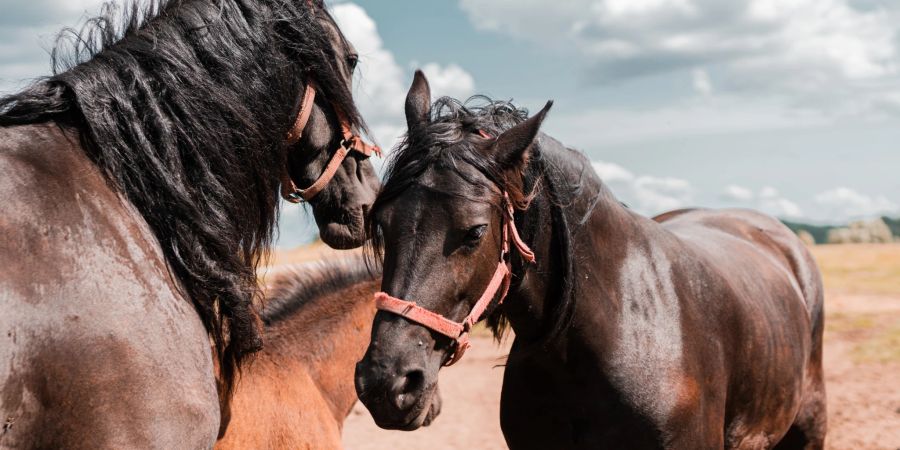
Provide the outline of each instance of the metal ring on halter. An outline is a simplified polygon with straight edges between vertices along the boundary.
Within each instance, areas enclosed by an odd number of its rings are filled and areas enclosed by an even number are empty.
[[[286,195],[290,198],[285,199],[293,203],[301,203],[305,201],[299,193],[299,190],[288,194]]]

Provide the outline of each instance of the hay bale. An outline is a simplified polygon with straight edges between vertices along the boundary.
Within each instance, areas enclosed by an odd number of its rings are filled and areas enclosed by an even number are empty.
[[[866,221],[856,221],[851,223],[846,227],[832,229],[828,233],[828,243],[836,244],[855,243],[888,243],[893,242],[894,238],[890,229],[882,218]]]
[[[808,231],[804,230],[798,230],[797,235],[804,244],[808,246],[813,246],[816,244],[814,236]]]

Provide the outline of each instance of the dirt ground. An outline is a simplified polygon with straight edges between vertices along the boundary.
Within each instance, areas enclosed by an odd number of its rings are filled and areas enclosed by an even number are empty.
[[[900,350],[900,297],[835,295],[828,297],[828,312],[825,342],[825,355],[829,416],[828,449],[839,450],[877,449],[900,450],[900,364],[896,355]],[[506,346],[498,347],[490,338],[482,337],[475,340],[461,363],[442,371],[440,381],[443,400],[442,414],[431,426],[412,432],[388,431],[377,428],[365,408],[358,404],[345,422],[344,443],[347,450],[392,449],[506,449],[499,425],[499,399],[502,381],[502,367],[494,367],[505,358]]]
[[[829,414],[827,448],[835,450],[881,449],[900,450],[900,244],[887,245],[816,246],[813,250],[824,274],[826,287],[825,361]],[[345,422],[344,445],[349,450],[386,449],[506,449],[499,425],[499,399],[502,381],[502,363],[507,351],[507,346],[497,346],[489,337],[483,336],[475,339],[465,358],[458,364],[441,372],[440,384],[443,400],[442,413],[431,426],[412,432],[388,431],[377,428],[365,408],[358,404]],[[315,246],[314,253],[298,252],[275,255],[280,264],[338,255]]]
[[[441,414],[432,425],[412,432],[382,430],[375,425],[367,410],[358,402],[345,423],[344,442],[346,450],[390,449],[399,450],[442,449],[481,449],[486,450],[505,449],[506,445],[499,427],[499,403],[503,372],[502,367],[494,367],[505,360],[506,346],[498,347],[490,337],[479,337],[474,339],[464,358],[454,366],[442,370],[439,383],[443,400]]]

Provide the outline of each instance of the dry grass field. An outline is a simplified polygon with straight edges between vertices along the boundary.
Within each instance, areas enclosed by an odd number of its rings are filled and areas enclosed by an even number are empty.
[[[826,301],[825,365],[829,403],[829,431],[828,447],[834,449],[900,449],[900,244],[884,244],[878,245],[859,244],[853,245],[815,246],[813,250],[825,278]]]
[[[875,449],[900,450],[900,244],[816,246],[813,251],[824,274],[826,289],[825,363],[829,401],[829,433],[827,448],[837,450]],[[502,370],[501,365],[507,349],[482,336],[473,341],[474,347],[462,362],[441,372],[441,388],[444,400],[442,414],[431,427],[412,432],[385,431],[377,428],[364,408],[358,405],[345,423],[344,442],[348,450],[381,449],[457,449],[461,448],[500,449],[505,448],[498,420]],[[309,261],[324,257],[339,257],[348,253],[333,251],[320,245],[276,254],[272,261],[275,265]]]
[[[812,251],[824,275],[826,288],[829,293],[862,294],[900,296],[900,243],[887,244],[818,245],[813,247]]]

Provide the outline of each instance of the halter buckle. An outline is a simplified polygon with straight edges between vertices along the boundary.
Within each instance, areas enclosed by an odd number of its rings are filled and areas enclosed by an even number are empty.
[[[453,353],[449,355],[448,359],[442,364],[445,368],[453,365],[459,361],[465,353],[471,346],[468,332],[463,332],[460,337],[455,340],[453,344],[454,346]]]
[[[305,200],[302,196],[302,191],[300,190],[295,190],[295,191],[288,194],[286,200],[287,200],[292,203],[301,203],[305,201]]]

